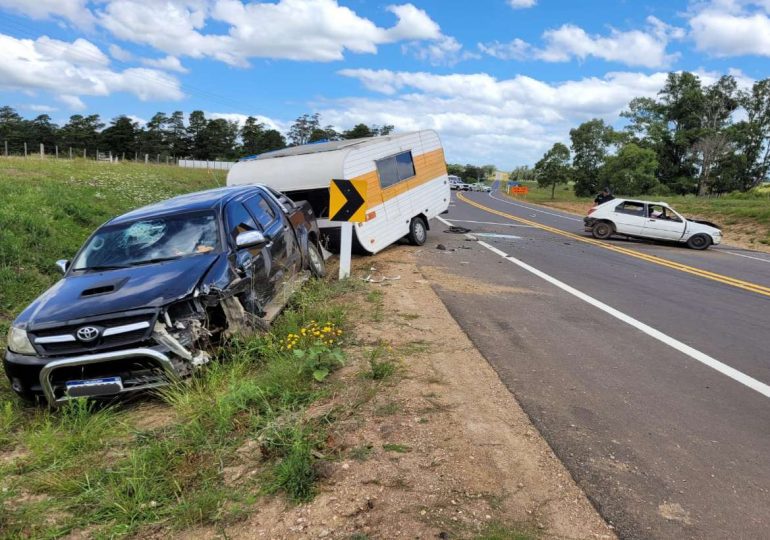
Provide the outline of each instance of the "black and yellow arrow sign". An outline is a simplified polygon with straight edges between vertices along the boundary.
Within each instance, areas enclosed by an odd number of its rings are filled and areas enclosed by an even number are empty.
[[[367,203],[366,199],[367,185],[367,180],[332,180],[330,186],[330,196],[329,221],[356,222],[366,222]]]

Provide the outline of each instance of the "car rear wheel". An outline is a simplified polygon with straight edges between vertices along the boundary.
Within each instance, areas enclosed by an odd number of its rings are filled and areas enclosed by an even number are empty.
[[[308,241],[308,259],[310,271],[314,277],[321,278],[325,276],[325,265],[321,251],[317,244],[312,241]]]
[[[598,222],[592,226],[592,234],[595,238],[604,240],[610,238],[614,232],[614,230],[611,224],[606,222]]]
[[[421,217],[414,217],[410,223],[408,239],[411,244],[417,246],[423,246],[427,239],[427,227],[424,221]]]
[[[687,246],[692,249],[698,250],[702,250],[706,249],[711,245],[712,241],[707,235],[703,234],[697,234],[688,239]]]

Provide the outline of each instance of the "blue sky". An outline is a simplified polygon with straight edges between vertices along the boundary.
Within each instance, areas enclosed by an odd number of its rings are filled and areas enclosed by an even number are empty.
[[[770,0],[591,1],[509,0],[380,2],[360,0],[286,0],[250,3],[238,0],[0,0],[0,103],[10,105],[29,118],[46,111],[59,124],[75,113],[99,113],[106,121],[123,112],[144,121],[157,112],[204,110],[209,115],[240,119],[252,114],[282,131],[300,114],[320,111],[323,122],[344,130],[359,122],[394,125],[401,131],[433,127],[443,138],[449,162],[494,163],[504,169],[535,162],[553,142],[567,140],[569,128],[596,116],[617,124],[618,114],[632,97],[657,93],[669,70],[695,70],[707,84],[724,73],[733,73],[744,87],[770,75]]]

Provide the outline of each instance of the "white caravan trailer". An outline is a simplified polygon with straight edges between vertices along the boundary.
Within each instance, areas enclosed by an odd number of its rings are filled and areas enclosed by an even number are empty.
[[[316,213],[322,231],[335,250],[339,235],[339,224],[328,221],[329,203],[329,185],[332,179],[363,180],[367,181],[367,222],[354,225],[358,246],[366,252],[375,253],[404,237],[416,244],[423,244],[426,239],[429,220],[446,211],[450,201],[450,192],[443,150],[438,136],[432,129],[417,132],[370,138],[317,143],[288,148],[242,159],[231,168],[227,177],[227,185],[263,184],[282,192],[295,200],[308,200]]]

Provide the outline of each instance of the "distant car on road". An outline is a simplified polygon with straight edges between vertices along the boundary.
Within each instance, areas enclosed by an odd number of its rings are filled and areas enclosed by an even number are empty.
[[[470,190],[473,191],[486,192],[490,192],[491,188],[487,185],[479,182],[480,183],[471,184],[470,186]]]
[[[702,250],[721,242],[722,233],[719,227],[712,223],[706,221],[687,219],[664,202],[656,202],[616,198],[592,208],[584,219],[585,230],[592,233],[596,239],[607,239],[614,235],[621,235],[629,237],[680,242],[693,249]]]
[[[449,175],[448,177],[451,191],[452,190],[465,191],[469,191],[471,188],[469,184],[465,183],[458,177],[454,175]]]

